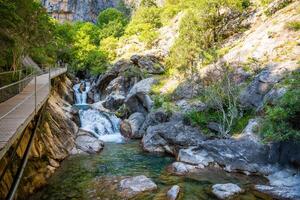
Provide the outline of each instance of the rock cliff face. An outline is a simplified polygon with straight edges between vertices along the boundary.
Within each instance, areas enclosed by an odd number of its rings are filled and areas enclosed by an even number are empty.
[[[71,106],[73,102],[72,85],[71,81],[64,75],[53,80],[52,85],[53,83],[52,91],[44,110],[40,111],[41,118],[42,120],[37,130],[31,150],[28,162],[22,180],[18,189],[17,198],[20,199],[26,199],[27,195],[34,192],[38,188],[46,184],[46,179],[60,166],[60,162],[69,155],[69,153],[74,146],[75,135],[78,130],[77,125],[72,121]],[[13,179],[13,174],[15,174],[18,167],[22,156],[25,150],[30,137],[34,130],[34,124],[38,119],[34,119],[24,131],[24,135],[18,148],[16,156],[12,164],[8,168],[0,185],[0,199],[4,199],[8,191]],[[0,162],[0,169],[1,175],[4,168],[6,167],[12,152],[16,145],[15,143],[5,156]]]
[[[77,20],[86,21],[90,21],[95,22],[100,11],[104,10],[107,8],[112,7],[116,7],[121,6],[122,1],[120,0],[42,0],[42,4],[53,17],[60,20],[61,21],[79,21]]]

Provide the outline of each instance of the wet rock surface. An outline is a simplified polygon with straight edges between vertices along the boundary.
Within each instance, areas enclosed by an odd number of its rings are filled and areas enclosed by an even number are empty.
[[[242,189],[237,185],[232,183],[228,183],[226,184],[216,184],[212,186],[212,190],[213,194],[214,194],[220,199],[227,199],[238,193],[242,192]]]
[[[178,198],[180,190],[180,187],[177,185],[172,186],[168,191],[167,194],[167,199],[170,200],[176,200]]]
[[[71,152],[71,154],[80,154],[85,153],[90,154],[99,153],[104,147],[104,143],[100,140],[98,138],[94,137],[92,133],[80,129],[77,137],[75,141],[75,145],[76,145]]]
[[[119,190],[122,196],[128,198],[134,197],[135,196],[143,192],[148,191],[156,190],[157,189],[157,185],[150,179],[143,175],[139,176],[124,179],[120,181],[119,186]]]

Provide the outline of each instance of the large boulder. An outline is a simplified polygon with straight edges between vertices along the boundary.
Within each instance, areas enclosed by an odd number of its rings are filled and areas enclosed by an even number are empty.
[[[287,73],[290,69],[286,66],[283,66],[276,63],[272,63],[267,65],[266,69],[265,69],[259,73],[245,90],[241,93],[240,97],[240,101],[243,105],[254,108],[258,109],[262,108],[263,104],[266,103],[266,99],[271,99],[276,94],[271,94],[269,93],[273,86],[281,80]]]
[[[125,100],[125,97],[123,95],[117,94],[114,94],[107,96],[103,103],[103,106],[108,109],[114,111],[119,109],[123,104]]]
[[[97,90],[100,94],[104,93],[104,91],[107,87],[111,81],[118,77],[118,75],[122,72],[126,70],[132,66],[132,63],[128,61],[124,60],[119,60],[119,61],[115,63],[111,70],[98,77],[98,79],[96,80],[94,88],[90,88],[93,90]]]
[[[143,175],[139,176],[137,176],[121,180],[119,186],[119,190],[122,196],[126,198],[131,198],[143,192],[155,190],[157,189],[157,185],[150,179]]]
[[[165,71],[163,66],[160,63],[156,57],[149,55],[141,56],[143,55],[134,55],[130,58],[132,62],[140,68],[145,70],[149,73],[152,74],[161,74]]]
[[[212,190],[213,194],[214,194],[220,199],[227,199],[237,194],[242,192],[243,191],[238,185],[231,183],[227,183],[225,184],[216,184],[212,186]]]
[[[175,155],[178,149],[191,146],[195,146],[202,142],[205,138],[197,128],[185,125],[180,121],[173,120],[173,121],[168,122],[153,126],[148,127],[147,131],[142,140],[143,149],[150,152],[158,152],[162,153],[166,152]]]
[[[273,196],[277,199],[300,199],[300,191],[299,187],[300,183],[300,175],[299,171],[295,170],[287,169],[283,169],[285,170],[279,170],[274,173],[266,177],[269,181],[269,185],[257,185],[254,187],[258,190],[262,192],[267,193]]]
[[[72,149],[71,154],[79,154],[84,153],[93,154],[98,153],[104,148],[104,144],[103,141],[99,140],[95,137],[94,138],[93,134],[87,131],[80,129],[78,133],[78,135],[75,141],[75,146],[73,150]]]
[[[121,132],[124,137],[137,139],[142,138],[143,135],[140,134],[139,130],[145,120],[145,117],[143,113],[135,112],[137,113],[134,113],[127,119],[121,122],[120,129]]]
[[[171,114],[167,112],[162,109],[157,109],[159,110],[151,110],[151,111],[146,117],[146,118],[139,131],[139,134],[143,136],[144,135],[146,134],[146,131],[149,126],[152,126],[157,125],[161,123],[168,122],[170,120]]]
[[[183,149],[179,150],[178,159],[176,160],[183,162],[195,165],[200,165],[207,166],[212,162],[214,161],[212,157],[209,156],[207,151],[204,150],[195,152],[192,148],[188,148],[190,149]]]
[[[156,81],[154,78],[149,78],[142,80],[135,84],[131,89],[125,100],[125,104],[126,104],[128,108],[131,113],[137,112],[146,113],[150,111],[152,107],[153,103],[149,95],[148,95],[150,91],[152,86]]]
[[[269,156],[270,150],[269,145],[264,145],[248,139],[216,139],[214,140],[209,140],[202,142],[195,147],[191,147],[185,150],[181,150],[178,156],[178,160],[186,162],[192,164],[201,164],[205,166],[215,163],[219,164],[220,166],[224,166],[225,171],[233,172],[256,173],[266,174],[272,172],[272,168],[269,168],[269,164],[275,161]]]

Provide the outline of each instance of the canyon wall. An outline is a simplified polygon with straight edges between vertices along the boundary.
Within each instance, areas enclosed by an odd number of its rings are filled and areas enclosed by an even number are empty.
[[[16,195],[16,199],[24,199],[38,188],[46,184],[47,177],[48,179],[60,165],[60,161],[66,158],[74,145],[75,136],[78,130],[77,126],[73,120],[73,116],[71,113],[71,105],[73,101],[72,83],[67,76],[61,76],[52,80],[52,89],[51,94],[43,110],[40,111],[41,118],[41,122],[38,127],[30,153],[27,165],[25,170]],[[4,199],[8,192],[11,184],[13,180],[13,176],[16,172],[23,156],[30,137],[34,130],[35,124],[38,120],[38,116],[28,125],[23,134],[19,147],[16,148],[18,140],[12,146],[5,156],[0,162],[0,174],[8,167],[4,176],[0,184],[0,199]],[[8,165],[8,163],[12,156],[12,152],[17,148],[16,156],[11,165]]]

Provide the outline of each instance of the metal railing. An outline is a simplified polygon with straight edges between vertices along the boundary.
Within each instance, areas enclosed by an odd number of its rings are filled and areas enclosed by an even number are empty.
[[[10,99],[16,104],[5,113],[0,113],[0,120],[4,118],[14,111],[22,105],[25,104],[28,106],[34,106],[35,113],[37,112],[39,93],[49,93],[51,86],[51,78],[63,73],[68,70],[65,68],[56,68],[44,70],[40,72],[34,72],[30,74],[22,79],[10,84],[4,86],[0,88],[0,102],[10,101]],[[22,94],[23,99],[15,100],[11,98],[19,94]],[[26,86],[30,86],[27,89]],[[47,87],[50,89],[45,89]],[[32,101],[33,103],[35,105],[32,105]]]

